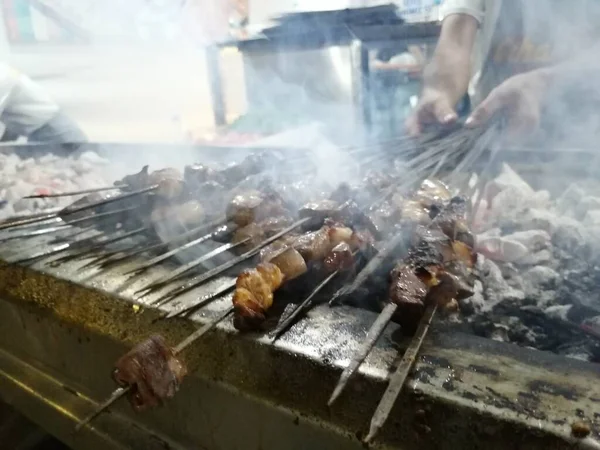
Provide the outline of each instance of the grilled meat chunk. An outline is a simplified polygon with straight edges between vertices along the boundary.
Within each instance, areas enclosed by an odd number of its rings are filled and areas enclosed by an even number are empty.
[[[189,200],[182,203],[168,203],[157,205],[153,208],[151,215],[151,220],[153,223],[162,222],[174,222],[186,228],[197,226],[202,222],[205,216],[203,207],[197,200]]]
[[[329,227],[323,227],[316,231],[303,234],[296,238],[294,246],[306,261],[321,260],[327,255],[332,248]]]
[[[113,185],[124,185],[128,186],[130,190],[138,190],[149,186],[149,166],[147,165],[142,168],[140,172],[133,174],[127,175],[120,180],[116,181]]]
[[[174,354],[171,348],[167,346],[162,335],[154,335],[137,345],[117,361],[113,375],[116,382],[123,387],[130,387],[129,400],[133,408],[137,411],[141,411],[161,405],[164,401],[173,397],[178,390],[181,382],[186,373],[186,369],[184,365]]]
[[[242,227],[254,222],[260,222],[271,217],[289,215],[285,207],[281,198],[273,193],[265,193],[258,191],[252,190],[242,194],[237,195],[227,204],[226,215],[227,219],[232,221]]]
[[[193,189],[209,182],[215,182],[222,185],[224,183],[224,179],[219,170],[204,164],[194,164],[192,165],[188,165],[184,167],[184,181],[192,187]]]
[[[286,281],[288,281],[296,278],[307,272],[307,266],[305,261],[301,254],[295,249],[289,246],[286,250],[282,249],[277,253],[272,255],[272,257],[269,261],[280,269],[284,276]]]
[[[152,172],[148,177],[148,186],[156,185],[158,186],[155,192],[158,196],[167,199],[173,199],[181,195],[184,191],[185,187],[184,178],[179,170],[172,168],[165,168]]]
[[[237,229],[234,233],[232,240],[233,244],[247,240],[242,249],[250,249],[256,247],[263,241],[290,226],[292,222],[288,217],[272,217],[258,223],[251,223],[243,227]]]
[[[439,180],[431,179],[425,179],[421,184],[419,188],[414,195],[414,200],[418,202],[427,209],[434,205],[444,205],[451,199],[451,195],[447,186]]]
[[[254,329],[264,321],[266,312],[271,307],[273,300],[273,292],[280,287],[284,280],[284,276],[282,272],[275,264],[269,263],[260,263],[256,269],[248,269],[243,271],[238,277],[236,283],[236,288],[233,296],[234,314],[234,326],[239,330],[245,330]]]
[[[341,242],[336,245],[324,259],[323,264],[325,270],[330,273],[339,270],[348,270],[354,266],[354,258],[352,250],[349,244],[345,242]]]
[[[401,210],[401,216],[402,220],[417,224],[425,225],[431,222],[430,215],[428,207],[423,206],[423,203],[415,200],[406,200],[403,204]]]
[[[391,282],[388,300],[398,304],[397,317],[405,332],[414,332],[420,318],[428,304],[434,303],[443,308],[450,310],[456,307],[456,300],[468,297],[474,293],[467,283],[476,259],[475,251],[466,243],[455,239],[453,234],[461,220],[466,224],[466,210],[457,202],[451,202],[434,219],[431,227],[418,227],[415,233],[415,239],[404,262],[399,263],[391,274]]]

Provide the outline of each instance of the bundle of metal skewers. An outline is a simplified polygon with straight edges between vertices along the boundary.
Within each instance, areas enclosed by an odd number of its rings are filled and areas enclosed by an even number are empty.
[[[238,164],[217,170],[205,165],[188,166],[182,174],[170,168],[149,173],[147,168],[116,183],[121,193],[100,199],[90,196],[65,209],[38,217],[22,218],[0,225],[7,232],[0,239],[16,239],[75,230],[55,246],[12,261],[23,263],[68,253],[57,261],[92,257],[84,267],[113,268],[142,254],[156,255],[129,271],[134,277],[179,253],[215,240],[220,245],[137,292],[140,297],[166,289],[153,303],[157,307],[222,275],[234,275],[228,284],[191,305],[165,313],[163,317],[187,316],[233,290],[232,306],[173,348],[168,346],[161,336],[154,336],[135,347],[116,363],[115,380],[120,386],[97,410],[78,425],[78,430],[125,393],[137,411],[158,405],[174,395],[187,369],[178,354],[230,315],[239,331],[264,331],[276,297],[274,292],[317,283],[312,292],[270,331],[273,341],[283,334],[316,303],[324,300],[322,292],[336,290],[329,304],[352,303],[365,296],[383,301],[384,307],[335,389],[329,403],[335,402],[388,323],[395,318],[414,339],[393,376],[373,420],[367,441],[372,440],[385,421],[401,389],[436,311],[455,307],[457,296],[468,295],[475,255],[468,222],[472,198],[478,186],[468,186],[462,179],[476,161],[482,159],[496,135],[496,128],[470,130],[458,128],[434,132],[418,142],[405,140],[346,150],[349,159],[359,160],[365,178],[358,186],[345,183],[325,193],[313,188],[316,181],[310,170],[298,171],[298,159],[282,161],[271,154],[251,155]],[[388,166],[391,160],[402,160],[395,177],[365,169]],[[143,235],[148,243],[121,248],[114,245]],[[177,229],[168,241],[159,239],[164,222]],[[220,256],[229,256],[223,263],[198,273],[205,263]],[[268,170],[286,180],[285,186],[259,176]],[[390,276],[382,283],[373,282],[386,273]],[[485,182],[485,168],[478,180]],[[83,231],[93,236],[78,237]]]

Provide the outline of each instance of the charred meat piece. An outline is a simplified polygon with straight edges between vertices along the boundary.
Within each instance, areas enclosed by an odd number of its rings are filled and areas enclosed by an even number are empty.
[[[206,183],[213,182],[223,184],[224,181],[220,171],[203,164],[194,164],[192,165],[188,165],[184,167],[184,181],[193,189]]]
[[[447,186],[439,180],[431,179],[425,179],[421,184],[419,188],[413,196],[414,200],[420,203],[424,207],[428,209],[433,205],[445,205],[451,198],[450,192]]]
[[[157,196],[167,199],[173,199],[182,195],[185,189],[185,183],[182,175],[179,170],[172,168],[165,168],[152,172],[148,177],[148,186],[158,185],[158,186],[155,192]]]
[[[467,219],[467,201],[464,197],[452,197],[448,206],[440,211],[438,215],[434,219],[437,226],[447,235],[451,238],[462,241],[470,247],[474,248],[475,240],[473,235],[468,226]]]
[[[247,240],[242,249],[249,249],[258,246],[261,242],[286,228],[292,224],[291,220],[286,217],[273,217],[258,223],[251,223],[243,227],[237,229],[234,233],[232,240],[233,243],[238,243]]]
[[[330,218],[334,217],[338,214],[340,205],[338,202],[332,200],[325,199],[315,202],[310,202],[302,206],[299,211],[299,218],[312,218],[316,224],[320,224],[324,222],[326,218]]]
[[[393,177],[388,174],[377,171],[371,170],[366,173],[363,179],[363,185],[365,189],[373,193],[377,194],[384,190],[392,185],[394,181]]]
[[[130,387],[129,396],[130,403],[137,412],[161,405],[164,401],[173,397],[178,390],[181,382],[186,373],[186,369],[184,365],[174,354],[171,348],[167,346],[162,336],[154,335],[137,345],[117,361],[113,375],[116,382],[123,387]]]
[[[316,231],[306,233],[296,238],[294,246],[303,257],[307,261],[322,260],[329,252],[333,247],[331,243],[329,227],[324,227]]]
[[[390,201],[385,201],[373,209],[372,209],[365,214],[365,225],[370,232],[377,238],[380,239],[391,231],[398,222],[400,218],[399,210]]]
[[[241,163],[231,165],[220,171],[223,178],[228,185],[233,186],[249,176],[262,172],[268,168],[277,165],[281,162],[277,156],[274,153],[266,152],[255,154],[248,155]]]
[[[168,203],[157,205],[153,208],[151,215],[151,220],[153,223],[162,222],[174,222],[186,228],[200,225],[205,217],[204,210],[199,202],[194,200],[189,200],[185,202],[172,204]]]
[[[324,259],[323,264],[325,270],[330,273],[334,272],[337,270],[345,271],[353,267],[354,263],[354,259],[352,250],[349,244],[345,242],[341,242],[336,245]]]
[[[142,189],[149,186],[149,166],[147,165],[141,169],[141,171],[135,174],[127,175],[123,178],[115,182],[114,185],[124,185],[128,186],[130,190],[137,190]]]
[[[421,202],[413,200],[408,200],[403,203],[401,210],[401,216],[402,220],[417,224],[425,225],[431,222],[429,210],[428,208],[423,206]]]
[[[233,297],[234,313],[234,325],[237,330],[245,330],[254,329],[264,322],[266,312],[271,306],[273,302],[273,292],[280,287],[284,280],[284,276],[280,269],[274,264],[270,263],[260,263],[256,269],[249,269],[245,270],[238,276]]]
[[[295,249],[291,247],[281,248],[279,252],[272,254],[272,258],[268,261],[274,264],[280,269],[284,276],[286,281],[294,279],[306,273],[308,269],[305,261],[301,254]]]
[[[429,285],[417,275],[414,267],[401,263],[392,270],[390,287],[388,294],[388,300],[398,305],[399,308],[396,314],[397,319],[403,329],[410,328],[417,322],[425,310],[424,301],[427,296]]]
[[[447,231],[456,229],[458,221],[464,220],[466,211],[451,201],[437,216],[430,227],[419,227],[415,233],[416,240],[411,247],[407,258],[391,272],[391,282],[388,299],[399,306],[396,316],[404,331],[410,333],[414,332],[427,305],[434,303],[443,308],[450,310],[456,307],[456,300],[468,297],[473,294],[468,282],[476,257],[475,252],[468,244],[454,239]]]
[[[258,191],[251,190],[243,194],[236,195],[229,203],[226,210],[227,219],[232,221],[239,226],[245,226],[253,222],[260,222],[274,216],[287,216],[288,212],[281,197],[274,193],[265,193]]]

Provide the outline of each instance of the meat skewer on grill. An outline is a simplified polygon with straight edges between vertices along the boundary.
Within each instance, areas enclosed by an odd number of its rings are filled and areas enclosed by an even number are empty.
[[[130,402],[135,410],[139,411],[162,404],[166,400],[174,396],[187,370],[184,364],[177,356],[194,342],[211,330],[219,323],[231,314],[234,309],[230,308],[186,338],[173,348],[167,346],[161,335],[155,335],[139,344],[117,361],[113,378],[121,386],[117,389],[89,415],[76,425],[75,431],[79,431],[101,413],[124,395],[129,394]]]
[[[427,302],[442,304],[452,301],[458,295],[468,295],[468,287],[464,278],[474,263],[473,240],[466,223],[466,203],[464,199],[455,196],[449,204],[437,214],[429,227],[418,229],[416,235],[416,241],[410,249],[406,260],[397,265],[392,272],[388,302],[378,318],[369,331],[367,340],[363,343],[343,373],[329,401],[330,405],[339,397],[350,378],[356,371],[392,317],[396,314],[404,327],[411,328],[423,313]]]
[[[295,279],[308,271],[307,263],[323,262],[323,268],[327,272],[333,272],[347,270],[354,265],[353,252],[365,247],[370,241],[359,233],[341,224],[333,223],[326,223],[322,228],[314,232],[310,232],[292,239],[290,243],[282,243],[279,249],[264,249],[261,263],[254,269],[245,270],[237,277],[236,288],[233,298],[234,310],[234,326],[239,330],[246,331],[255,329],[260,326],[265,319],[265,315],[273,303],[273,294],[283,283]]]

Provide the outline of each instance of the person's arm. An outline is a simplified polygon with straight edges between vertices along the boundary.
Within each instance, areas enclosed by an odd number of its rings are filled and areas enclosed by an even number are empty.
[[[452,14],[444,20],[439,41],[431,61],[424,69],[424,89],[436,89],[448,95],[452,104],[456,103],[463,96],[467,89],[471,73],[471,54],[473,49],[478,23],[473,16],[462,14]]]
[[[442,23],[441,33],[431,61],[425,68],[423,74],[423,88],[419,103],[407,122],[407,129],[410,134],[417,135],[421,133],[423,126],[436,123],[449,124],[458,118],[453,108],[463,96],[467,90],[471,75],[471,57],[479,25],[483,19],[484,9],[483,0],[455,0],[447,2],[444,9],[445,17]]]
[[[466,126],[479,126],[501,113],[506,115],[508,132],[518,135],[526,134],[535,130],[539,124],[542,106],[544,99],[553,94],[567,92],[571,90],[599,92],[600,82],[598,75],[600,71],[600,61],[592,55],[597,55],[600,50],[600,43],[579,53],[574,57],[562,63],[534,70],[513,76],[492,90],[488,96],[472,113],[466,122]]]

